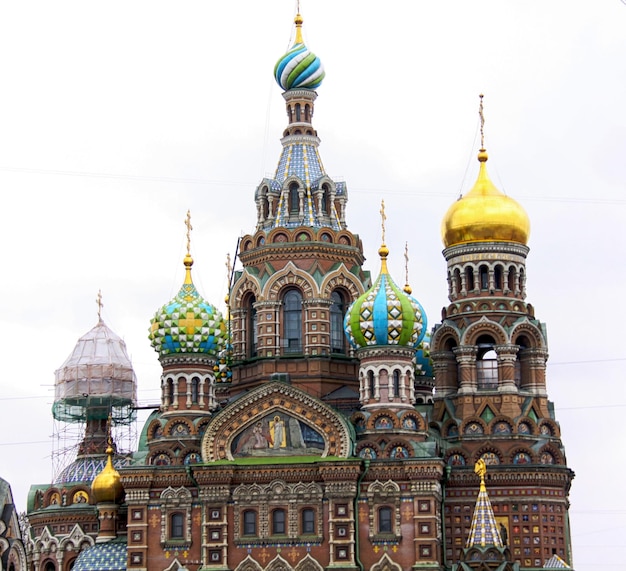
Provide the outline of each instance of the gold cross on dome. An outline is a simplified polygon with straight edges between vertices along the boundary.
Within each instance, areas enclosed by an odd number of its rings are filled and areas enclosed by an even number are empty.
[[[193,312],[187,312],[186,317],[187,318],[179,319],[178,324],[181,329],[185,329],[185,332],[189,335],[194,333],[196,327],[201,327],[202,323],[202,319],[195,317]]]

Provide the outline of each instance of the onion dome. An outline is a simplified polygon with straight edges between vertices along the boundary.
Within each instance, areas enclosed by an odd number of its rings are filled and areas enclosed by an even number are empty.
[[[415,353],[416,372],[416,376],[434,377],[434,373],[432,361],[430,354],[431,335],[427,332],[420,343],[417,345]]]
[[[225,344],[227,336],[227,330],[225,322],[221,314],[217,309],[202,298],[196,289],[191,277],[192,258],[188,252],[184,260],[186,275],[184,282],[179,292],[172,300],[157,311],[151,321],[149,336],[152,347],[162,356],[181,353],[200,353],[212,355],[218,354]]]
[[[486,167],[488,156],[485,148],[480,148],[478,155],[478,160],[480,164],[479,174],[476,182],[470,191],[450,206],[442,222],[441,230],[443,243],[446,248],[455,245],[473,242],[513,242],[526,245],[529,239],[530,223],[528,216],[520,204],[497,189],[489,177]]]
[[[112,459],[114,451],[110,441],[106,451],[107,457],[106,464],[104,468],[94,479],[91,486],[91,490],[96,503],[120,503],[124,495],[124,490],[121,481],[119,472],[114,468]]]
[[[274,69],[274,77],[281,88],[285,91],[292,89],[308,89],[313,90],[320,86],[325,76],[325,72],[321,60],[304,45],[302,34],[302,26],[303,20],[299,13],[297,14],[294,21],[296,26],[296,37],[293,46],[276,63]]]
[[[416,348],[425,336],[427,323],[426,314],[419,302],[395,284],[388,273],[386,261],[389,251],[383,243],[378,252],[381,257],[381,272],[372,287],[353,302],[348,309],[344,322],[344,329],[352,345],[357,348],[385,345],[396,345]]]
[[[91,483],[104,468],[107,462],[107,458],[101,454],[96,456],[86,456],[80,457],[64,468],[55,480],[56,484],[80,482]],[[118,469],[128,465],[130,461],[128,458],[120,455],[114,457],[112,461],[114,468]]]

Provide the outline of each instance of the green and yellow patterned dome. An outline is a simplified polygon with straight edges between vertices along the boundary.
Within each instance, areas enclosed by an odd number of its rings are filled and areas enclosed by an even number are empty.
[[[192,257],[187,253],[184,262],[186,273],[185,281],[177,295],[157,311],[151,321],[149,336],[152,346],[160,356],[183,353],[198,353],[210,355],[216,355],[226,346],[227,336],[227,328],[223,317],[217,309],[202,298],[195,287],[191,277]]]

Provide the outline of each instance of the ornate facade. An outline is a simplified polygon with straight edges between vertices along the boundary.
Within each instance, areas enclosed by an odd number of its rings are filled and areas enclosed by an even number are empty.
[[[545,328],[525,299],[528,220],[521,206],[495,189],[486,172],[487,151],[479,151],[480,175],[473,190],[453,205],[442,223],[450,302],[441,321],[428,333],[426,314],[408,286],[398,287],[386,269],[390,249],[384,244],[384,214],[379,276],[372,282],[365,268],[361,240],[346,227],[347,186],[325,173],[313,124],[314,103],[325,72],[319,59],[303,44],[298,14],[295,45],[275,64],[274,75],[284,92],[288,121],[281,140],[283,148],[274,177],[263,179],[255,191],[256,228],[241,239],[238,258],[243,267],[233,274],[225,316],[201,297],[193,283],[189,220],[184,282],[178,294],[154,314],[148,335],[162,365],[160,407],[149,416],[132,457],[119,457],[102,423],[91,422],[84,441],[98,444],[90,453],[83,449],[76,462],[97,461],[97,469],[68,473],[51,485],[33,486],[29,500],[26,546],[30,571],[67,571],[75,569],[291,571],[352,570],[380,571],[466,569],[537,569],[556,557],[571,563],[567,508],[572,472],[567,468],[559,431],[546,390],[547,342]],[[491,492],[490,537],[476,546],[476,511],[486,482]],[[124,348],[109,357],[129,380]],[[480,473],[481,488],[473,465],[489,466],[489,474]]]

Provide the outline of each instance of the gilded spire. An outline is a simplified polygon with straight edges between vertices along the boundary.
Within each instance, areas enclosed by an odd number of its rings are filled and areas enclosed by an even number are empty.
[[[185,221],[185,225],[187,229],[186,235],[187,241],[187,252],[184,261],[186,272],[184,284],[192,284],[191,272],[191,268],[193,264],[193,259],[190,254],[191,231],[193,228],[191,222],[190,210],[188,210],[187,215]]]
[[[295,44],[304,44],[302,33],[302,29],[303,19],[300,13],[299,3],[298,1],[297,14],[294,20],[295,26],[296,24],[296,29]]]
[[[472,547],[477,545],[484,547],[488,545],[492,545],[498,547],[503,547],[503,543],[500,536],[491,504],[486,490],[485,479],[487,468],[484,459],[480,458],[475,465],[475,473],[480,477],[480,486],[466,547]]]

